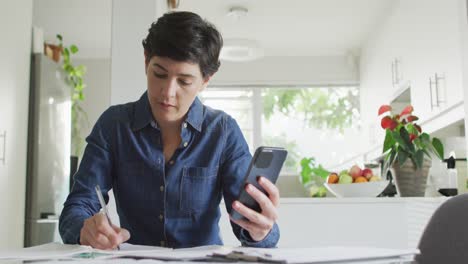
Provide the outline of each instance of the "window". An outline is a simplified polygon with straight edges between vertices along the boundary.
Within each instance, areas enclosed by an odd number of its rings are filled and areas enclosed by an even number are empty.
[[[359,118],[359,90],[357,86],[334,87],[284,87],[230,87],[211,87],[204,90],[199,97],[203,103],[214,108],[223,110],[236,119],[250,147],[251,154],[259,146],[280,146],[288,149],[288,157],[281,173],[283,175],[297,175],[299,168],[299,161],[305,157],[314,157],[317,162],[329,169],[338,169],[342,163],[356,154],[359,144],[360,125]]]

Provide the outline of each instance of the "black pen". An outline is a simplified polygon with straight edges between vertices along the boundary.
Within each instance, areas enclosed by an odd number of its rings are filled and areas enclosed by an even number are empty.
[[[102,195],[101,189],[100,189],[99,185],[96,185],[95,188],[99,201],[103,210],[103,212],[107,219],[111,227],[112,229],[113,227],[113,225],[109,216],[109,215],[105,201]],[[120,246],[118,245],[117,244],[117,249],[120,250]]]

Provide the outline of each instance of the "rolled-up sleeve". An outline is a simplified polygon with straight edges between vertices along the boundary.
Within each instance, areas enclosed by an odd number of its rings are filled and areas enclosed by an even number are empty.
[[[109,108],[99,119],[96,123],[90,135],[86,138],[87,144],[83,157],[78,170],[73,177],[73,185],[71,191],[66,200],[59,221],[59,231],[64,243],[71,244],[78,244],[80,237],[80,231],[83,225],[84,220],[96,214],[101,208],[94,188],[98,183],[103,192],[104,198],[107,204],[109,198],[107,192],[112,188],[112,181],[111,177],[112,169],[112,152],[110,147],[108,134],[112,127]]]
[[[248,145],[236,121],[231,116],[226,116],[224,124],[225,131],[224,135],[225,139],[225,146],[223,151],[221,171],[223,186],[223,195],[226,207],[228,213],[231,214],[233,201],[237,198],[239,191],[242,187],[245,174],[246,173],[252,157],[249,151]],[[231,221],[231,225],[234,233],[243,246],[268,248],[271,247],[275,247],[279,241],[280,233],[278,225],[275,223],[268,235],[262,241],[254,241],[250,236],[248,232],[236,224]]]

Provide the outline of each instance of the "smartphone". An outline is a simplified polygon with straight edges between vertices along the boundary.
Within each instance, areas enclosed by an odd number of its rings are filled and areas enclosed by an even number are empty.
[[[244,179],[244,183],[241,188],[237,200],[246,206],[258,212],[262,211],[259,205],[250,195],[245,189],[247,183],[251,184],[264,193],[268,195],[266,191],[259,184],[257,179],[260,175],[268,179],[275,184],[287,155],[287,150],[280,147],[272,147],[260,146],[256,151],[251,161]],[[246,218],[233,209],[231,215],[232,218],[237,220]]]

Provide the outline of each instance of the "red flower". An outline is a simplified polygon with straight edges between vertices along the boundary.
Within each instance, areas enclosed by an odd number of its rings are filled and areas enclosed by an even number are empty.
[[[392,110],[392,107],[389,105],[383,105],[379,108],[378,115],[378,116],[382,115],[384,113]]]
[[[400,116],[408,115],[412,113],[414,109],[413,108],[411,105],[409,105],[405,107],[400,114]]]
[[[410,142],[414,142],[412,141],[418,137],[416,136],[418,135],[412,134],[409,135],[410,139]]]
[[[396,127],[398,124],[397,122],[390,117],[389,116],[385,116],[381,121],[381,125],[383,129],[389,129],[393,131]]]
[[[420,119],[416,116],[412,115],[411,115],[407,117],[407,121],[410,122],[416,121]]]
[[[419,132],[420,134],[422,131],[422,130],[420,126],[416,124],[414,124],[414,126]]]

